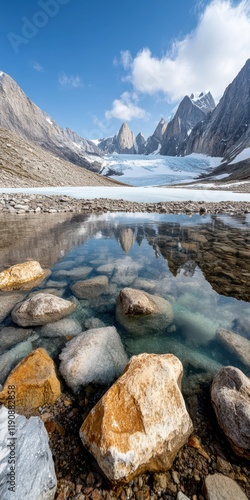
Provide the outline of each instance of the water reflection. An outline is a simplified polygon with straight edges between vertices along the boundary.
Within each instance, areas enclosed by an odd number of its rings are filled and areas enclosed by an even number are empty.
[[[203,377],[211,377],[222,365],[235,364],[248,373],[250,368],[242,365],[238,359],[217,343],[216,332],[220,327],[231,329],[249,339],[250,325],[249,288],[250,266],[250,224],[248,217],[196,216],[189,218],[185,216],[149,214],[109,214],[84,216],[44,214],[39,216],[9,216],[0,222],[1,235],[0,258],[1,269],[30,258],[38,260],[42,266],[52,268],[52,276],[38,288],[77,302],[77,310],[73,315],[80,323],[83,330],[100,325],[116,325],[129,355],[145,352],[172,352],[182,360],[188,380],[199,381]],[[170,302],[174,310],[174,328],[167,330],[162,326],[157,333],[152,334],[147,330],[143,336],[130,335],[115,319],[116,299],[121,289],[126,286],[140,289],[152,294],[156,294]],[[57,338],[44,338],[36,327],[30,338],[13,348],[16,352],[6,351],[0,353],[0,364],[4,362],[5,371],[29,351],[39,346],[44,346],[55,359],[67,340],[63,337]],[[88,267],[88,278],[100,275],[108,275],[109,285],[107,291],[95,299],[79,300],[72,295],[71,287],[74,282],[83,279],[80,274]],[[2,326],[14,326],[9,313],[16,300],[27,296],[27,292],[13,296],[1,293],[0,300]]]

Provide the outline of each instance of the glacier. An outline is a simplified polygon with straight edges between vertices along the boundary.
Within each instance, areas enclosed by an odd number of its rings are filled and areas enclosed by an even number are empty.
[[[202,174],[210,172],[215,167],[220,165],[222,158],[214,158],[199,154],[193,154],[183,157],[162,156],[158,154],[154,155],[123,155],[113,154],[105,157],[105,162],[101,174],[107,176],[109,176],[124,183],[139,187],[153,186],[172,185],[178,183],[189,182],[197,178]]]

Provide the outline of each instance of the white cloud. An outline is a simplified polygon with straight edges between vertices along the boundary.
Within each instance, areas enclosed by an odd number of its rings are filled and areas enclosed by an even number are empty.
[[[124,67],[130,68],[129,79],[136,91],[152,95],[158,92],[164,92],[170,101],[178,100],[186,94],[199,91],[210,90],[216,98],[221,96],[227,86],[234,78],[250,56],[250,0],[243,0],[236,4],[229,0],[213,0],[200,15],[195,30],[188,34],[183,39],[174,41],[170,51],[162,58],[155,57],[148,48],[142,49],[131,63],[128,50],[124,52]],[[113,109],[119,110],[119,101],[114,101]]]
[[[79,75],[66,75],[65,73],[61,73],[58,78],[59,83],[61,87],[72,89],[79,88],[83,87],[83,83]]]
[[[129,69],[131,65],[133,60],[131,55],[130,51],[126,50],[127,51],[121,51],[120,56],[121,54],[121,63],[123,66],[125,70],[127,70]]]
[[[43,66],[39,63],[40,62],[34,61],[32,64],[33,69],[39,72],[45,71],[44,70]]]
[[[121,95],[120,99],[116,99],[113,101],[113,105],[111,110],[106,111],[105,115],[106,119],[110,119],[115,118],[119,119],[123,121],[130,121],[134,118],[147,119],[149,115],[145,110],[137,105],[138,97],[135,92],[129,93],[131,92],[125,92]]]

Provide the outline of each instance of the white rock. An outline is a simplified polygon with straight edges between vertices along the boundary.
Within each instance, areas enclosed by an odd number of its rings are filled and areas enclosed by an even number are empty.
[[[85,386],[91,383],[104,384],[108,384],[121,374],[128,360],[127,356],[125,352],[120,338],[115,327],[107,327],[103,328],[93,329],[82,333],[67,343],[65,347],[59,356],[61,360],[60,371],[66,381],[67,385],[77,392],[81,386]]]
[[[15,440],[10,439],[11,437],[8,431],[8,411],[3,405],[0,409],[0,499],[2,500],[53,500],[55,496],[57,485],[54,464],[48,442],[48,435],[43,423],[39,417],[32,417],[29,419],[23,416],[15,414]],[[12,483],[7,483],[9,477],[11,464],[7,463],[11,457],[11,451],[15,453],[15,476],[13,476],[15,487],[15,492],[10,490]],[[15,443],[12,448],[8,445]]]

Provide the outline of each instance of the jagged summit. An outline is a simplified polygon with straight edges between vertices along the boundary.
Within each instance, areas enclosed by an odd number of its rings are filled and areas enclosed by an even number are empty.
[[[248,59],[244,66],[234,80],[226,89],[223,96],[215,109],[212,113],[203,123],[197,124],[187,142],[186,149],[186,153],[194,152],[203,153],[212,156],[223,156],[227,158],[234,157],[245,148],[250,146],[250,59]]]
[[[178,107],[174,117],[168,124],[165,132],[161,150],[161,154],[174,156],[180,154],[183,142],[188,138],[196,124],[206,118],[207,114],[214,108],[215,104],[214,100],[210,92],[206,94],[202,93],[196,99],[193,93],[191,96],[185,96]]]
[[[68,128],[66,129],[61,128],[51,117],[30,100],[16,82],[8,75],[1,71],[0,74],[0,127],[13,131],[23,138],[36,144],[56,155],[68,161],[92,170],[99,171],[101,167],[101,162],[99,163],[101,152],[91,141],[86,140]],[[96,155],[96,162],[94,157],[92,160],[90,156]]]

